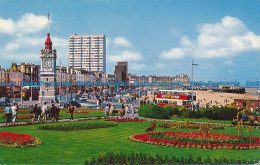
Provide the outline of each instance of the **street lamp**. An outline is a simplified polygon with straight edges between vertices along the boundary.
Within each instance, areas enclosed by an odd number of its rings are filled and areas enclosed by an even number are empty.
[[[32,96],[32,94],[33,82],[32,83],[33,79],[32,76],[33,68],[31,66],[31,83],[32,81],[31,90],[31,97],[30,101],[33,101]]]
[[[59,107],[61,104],[61,91],[62,77],[62,64],[60,59],[60,84],[59,89],[60,87],[59,94],[60,98],[59,99]]]
[[[192,112],[194,110],[193,103],[193,89],[194,91],[193,87],[194,89],[193,85],[194,87],[193,76],[193,66],[198,66],[200,64],[197,64],[193,63],[193,58],[192,60],[192,64],[191,62],[192,68],[192,72],[191,70],[192,74],[191,72],[192,76]]]
[[[140,84],[141,80],[140,82],[141,76],[141,71],[140,69],[139,77],[139,108],[141,105],[141,93],[140,92],[141,92],[140,88],[141,88]]]

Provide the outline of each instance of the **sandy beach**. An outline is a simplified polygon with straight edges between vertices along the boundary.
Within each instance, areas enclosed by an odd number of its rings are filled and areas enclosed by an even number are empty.
[[[201,91],[195,90],[196,96],[196,102],[194,103],[198,103],[198,102],[202,105],[206,105],[206,103],[211,103],[211,105],[216,105],[220,106],[221,105],[231,104],[235,101],[233,100],[238,98],[243,99],[258,99],[258,96],[256,95],[254,95],[250,92],[242,94],[232,93],[224,93],[208,91]]]

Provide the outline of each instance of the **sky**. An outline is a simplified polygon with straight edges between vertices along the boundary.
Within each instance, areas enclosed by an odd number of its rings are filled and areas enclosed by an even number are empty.
[[[44,43],[48,30],[48,24],[47,13],[50,12],[50,32],[54,47],[57,51],[57,65],[61,61],[63,66],[68,65],[68,39],[70,34],[88,35],[105,34],[107,41],[107,73],[112,74],[118,61],[128,61],[129,66],[128,72],[134,74],[166,76],[174,76],[178,74],[191,74],[191,60],[200,65],[194,67],[194,81],[260,81],[260,0],[36,0],[0,0],[0,64],[2,68],[10,68],[12,62],[18,63],[22,62],[40,64],[40,49],[44,47]]]

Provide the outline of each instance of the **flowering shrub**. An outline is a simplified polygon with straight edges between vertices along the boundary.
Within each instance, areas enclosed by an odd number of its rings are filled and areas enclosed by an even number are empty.
[[[28,147],[37,146],[41,144],[42,144],[41,140],[37,138],[30,136],[32,135],[23,134],[8,132],[0,132],[0,146],[11,148],[21,148]]]
[[[103,121],[108,121],[121,122],[146,122],[144,120],[132,119],[108,119]]]
[[[229,135],[221,133],[210,133],[207,137],[206,133],[202,132],[172,132],[171,131],[162,133],[161,132],[155,133],[148,133],[136,135],[129,137],[130,140],[142,143],[149,144],[161,145],[166,146],[170,146],[186,148],[213,149],[235,149],[239,150],[246,149],[255,149],[260,147],[260,138],[258,137],[251,137],[252,142],[250,145],[250,141],[249,137],[240,136],[234,135]]]
[[[198,124],[194,123],[194,124],[189,123],[185,124],[186,123],[180,123],[179,125],[179,127],[178,124],[176,123],[161,123],[159,126],[159,127],[164,128],[168,128],[175,127],[186,128],[188,127],[190,129],[198,129],[202,127],[203,127],[204,124]],[[211,128],[216,130],[223,129],[224,129],[224,127],[219,125],[214,124],[210,124],[210,126]]]
[[[110,123],[96,122],[98,123],[92,122],[83,122],[79,123],[64,123],[50,124],[39,126],[39,129],[49,130],[53,130],[68,131],[80,130],[95,129],[101,128],[114,127],[118,126],[118,124]]]
[[[78,112],[80,111],[75,111],[74,114],[87,114],[91,112],[82,111]],[[69,112],[64,112],[67,113],[71,113]]]

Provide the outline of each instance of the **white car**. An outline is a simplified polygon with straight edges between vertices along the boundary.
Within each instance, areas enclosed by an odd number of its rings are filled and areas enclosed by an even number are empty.
[[[79,99],[80,101],[87,100],[87,97],[85,96],[81,96]]]

